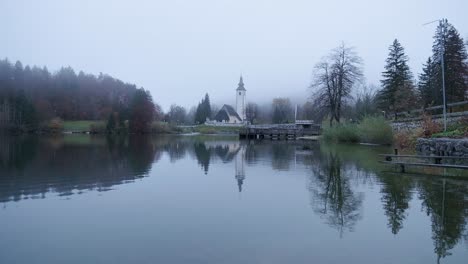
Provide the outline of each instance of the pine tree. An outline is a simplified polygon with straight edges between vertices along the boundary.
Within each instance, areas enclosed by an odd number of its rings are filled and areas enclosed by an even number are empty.
[[[435,78],[436,76],[435,69],[436,71],[435,65],[430,56],[423,68],[423,73],[419,75],[419,81],[418,86],[422,101],[425,106],[433,105],[437,103],[440,99],[438,94],[440,86]]]
[[[441,56],[443,52],[444,61],[446,96],[446,103],[461,101],[465,99],[468,86],[468,80],[466,76],[468,76],[467,52],[463,40],[454,26],[445,19],[441,21],[438,27],[437,27],[432,50],[434,55],[432,55],[434,66],[433,64],[434,70],[433,74],[435,83],[434,89],[436,89],[435,94],[440,95],[442,94],[442,81]],[[440,106],[443,103],[442,96],[435,96],[435,103]]]
[[[209,96],[207,93],[204,98],[198,105],[195,115],[195,123],[201,124],[205,123],[206,119],[210,117],[211,115],[211,108]]]
[[[401,111],[408,110],[414,99],[414,89],[412,79],[412,74],[407,63],[408,59],[401,44],[400,44],[396,38],[393,43],[389,48],[389,55],[386,60],[385,71],[382,73],[383,79],[381,80],[382,88],[378,95],[379,107],[383,110],[394,113],[396,119],[396,113]]]
[[[207,92],[205,95],[204,104],[204,108],[205,120],[207,119],[205,118],[210,118],[211,116],[211,106],[209,96]]]

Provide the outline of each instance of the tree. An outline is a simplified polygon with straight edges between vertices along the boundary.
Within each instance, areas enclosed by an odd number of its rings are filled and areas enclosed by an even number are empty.
[[[199,124],[201,124],[205,123],[206,119],[211,117],[211,108],[209,96],[207,93],[204,98],[199,104],[196,111],[195,116],[195,122]]]
[[[322,59],[315,67],[313,80],[311,87],[315,89],[315,103],[319,108],[328,110],[330,117],[330,127],[333,123],[334,119],[338,124],[341,118],[342,110],[347,98],[349,98],[352,88],[356,83],[361,81],[363,77],[361,65],[362,65],[362,60],[356,53],[353,48],[347,47],[343,44],[332,50],[330,54]]]
[[[311,204],[315,212],[322,216],[326,219],[326,223],[330,226],[337,229],[342,237],[345,231],[353,231],[356,224],[361,217],[361,210],[363,199],[362,194],[356,193],[352,188],[350,176],[346,174],[347,170],[343,169],[344,164],[337,152],[333,150],[321,155],[312,167],[314,177],[310,178],[309,190],[311,194]]]
[[[196,111],[197,113],[197,108],[198,107],[192,106],[188,112],[187,115],[187,122],[188,124],[192,124],[196,123],[195,119]]]
[[[369,115],[373,115],[377,114],[376,93],[375,89],[376,90],[375,86],[371,85],[367,86],[364,86],[360,92],[358,93],[356,102],[354,106],[354,110],[355,118],[360,119],[364,117]]]
[[[153,104],[152,98],[149,92],[142,89],[137,89],[133,97],[130,109],[129,130],[133,133],[146,133],[150,132],[150,128],[151,124],[154,119],[155,111],[154,102]]]
[[[247,121],[253,124],[255,123],[258,115],[258,105],[255,103],[249,102],[248,104],[247,102],[245,113],[246,111],[246,117]]]
[[[272,111],[273,109],[272,118],[272,122],[275,123],[288,123],[293,121],[293,108],[292,108],[290,100],[287,98],[274,98],[272,102]]]
[[[186,112],[185,108],[182,107],[175,104],[172,104],[168,113],[168,122],[174,124],[182,124],[186,122],[187,113]]]
[[[136,85],[125,83],[106,74],[92,75],[80,71],[77,75],[73,69],[69,67],[60,69],[57,73],[51,74],[46,67],[28,66],[23,66],[19,61],[13,64],[6,59],[0,61],[0,95],[7,91],[11,95],[16,94],[23,91],[27,101],[31,103],[36,113],[36,118],[40,121],[47,121],[55,117],[59,117],[68,120],[107,120],[112,112],[122,112],[116,106],[120,107],[124,110],[126,119],[128,119],[129,110],[131,98],[137,89]],[[14,101],[10,101],[8,104],[13,105]]]
[[[437,105],[442,104],[442,91],[442,81],[441,56],[443,52],[445,75],[446,99],[447,103],[462,101],[465,99],[468,86],[468,64],[467,60],[468,58],[467,51],[462,39],[454,26],[445,19],[440,22],[435,33],[432,51],[433,51],[432,59],[434,69],[432,73],[436,84],[434,87],[438,96],[435,97],[435,101]]]
[[[408,62],[408,58],[404,51],[404,49],[396,38],[389,48],[389,54],[386,60],[385,70],[382,74],[383,78],[381,81],[382,87],[378,94],[379,107],[386,112],[392,112],[397,119],[397,113],[406,110],[410,108],[415,99],[412,78],[412,74],[407,63]]]
[[[383,206],[384,212],[388,219],[388,223],[387,225],[391,230],[392,234],[397,234],[403,227],[404,221],[407,216],[407,209],[409,208],[409,204],[412,198],[412,190],[413,186],[412,182],[412,178],[405,176],[397,178],[388,175],[382,174],[380,178],[381,178],[381,199]]]
[[[440,98],[439,90],[440,92],[439,86],[441,85],[436,79],[437,74],[435,65],[430,56],[426,63],[423,67],[423,72],[419,76],[419,80],[418,87],[422,102],[424,106],[430,105],[440,101],[439,96]]]

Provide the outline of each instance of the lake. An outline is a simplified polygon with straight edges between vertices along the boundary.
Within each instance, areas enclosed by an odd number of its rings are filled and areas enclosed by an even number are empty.
[[[0,263],[438,263],[465,263],[468,259],[468,180],[421,175],[439,173],[431,169],[408,174],[398,174],[394,168],[380,164],[378,153],[392,153],[392,148],[354,145],[337,145],[314,142],[288,141],[239,141],[234,138],[215,136],[145,136],[125,138],[82,135],[66,135],[57,137],[0,137]]]

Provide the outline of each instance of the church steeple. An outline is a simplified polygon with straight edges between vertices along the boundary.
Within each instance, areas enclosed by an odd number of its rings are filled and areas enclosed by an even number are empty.
[[[242,74],[240,77],[239,85],[238,83],[238,88],[235,90],[244,90],[245,92],[246,88],[245,90]]]
[[[245,89],[242,75],[241,74],[239,82],[238,87],[236,90],[236,111],[240,117],[242,122],[246,120],[245,108],[246,100],[246,89]]]

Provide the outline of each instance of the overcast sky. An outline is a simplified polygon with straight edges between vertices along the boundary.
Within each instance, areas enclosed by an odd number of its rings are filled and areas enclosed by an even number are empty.
[[[426,22],[445,17],[457,28],[464,39],[468,38],[468,0],[435,1],[429,0],[395,0],[389,1],[367,0],[352,1],[272,0],[184,0],[151,1],[95,0],[91,1],[41,0],[0,0],[0,57],[6,57],[12,61],[20,60],[23,64],[47,66],[51,72],[68,65],[79,71],[96,74],[100,72],[107,73],[126,82],[134,83],[151,91],[155,101],[167,110],[170,104],[175,103],[188,107],[195,105],[207,91],[214,102],[233,104],[239,76],[242,72],[247,92],[247,100],[261,103],[274,97],[289,96],[296,100],[310,95],[308,90],[314,65],[323,56],[343,41],[350,46],[354,46],[364,61],[364,71],[367,82],[379,84],[388,48],[394,38],[398,38],[409,56],[411,69],[416,76],[421,70],[421,66],[431,54],[432,39],[436,25],[421,26]]]

